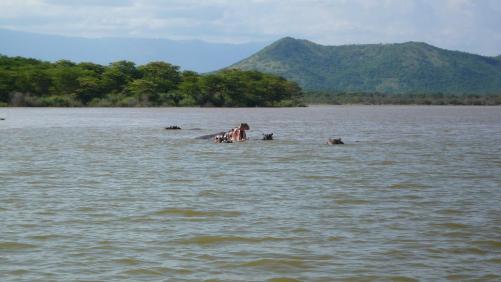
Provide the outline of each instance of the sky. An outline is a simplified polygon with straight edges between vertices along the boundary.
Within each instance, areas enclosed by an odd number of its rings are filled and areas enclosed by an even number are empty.
[[[371,43],[391,43],[411,41],[423,41],[442,48],[465,51],[485,55],[501,55],[501,0],[74,0],[0,0],[0,28],[39,33],[86,37],[117,37],[160,38],[186,40],[196,39],[212,42],[231,43],[254,42],[270,42],[286,36],[310,40],[320,44],[333,45]]]

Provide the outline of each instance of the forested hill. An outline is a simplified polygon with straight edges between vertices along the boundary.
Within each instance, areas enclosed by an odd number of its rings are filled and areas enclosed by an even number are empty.
[[[297,84],[280,77],[255,71],[231,70],[204,75],[200,75],[192,71],[180,71],[179,67],[165,62],[153,62],[139,66],[129,61],[118,61],[105,66],[92,63],[79,63],[63,60],[52,63],[28,58],[0,56],[0,106],[119,106],[216,106],[239,107],[272,106],[295,106],[300,104],[302,92]]]
[[[424,43],[412,42],[397,44],[380,44],[329,46],[324,46],[305,40],[299,40],[288,37],[280,40],[270,45],[259,52],[229,67],[244,70],[256,70],[279,75],[297,82],[306,90],[312,91],[351,92],[376,92],[401,94],[406,93],[435,93],[439,92],[458,94],[501,94],[501,62],[500,57],[495,58],[454,51],[445,50]]]

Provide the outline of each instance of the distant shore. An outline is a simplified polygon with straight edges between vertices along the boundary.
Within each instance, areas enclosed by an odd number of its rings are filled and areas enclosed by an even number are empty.
[[[454,94],[432,93],[406,94],[369,93],[307,93],[305,96],[304,102],[309,105],[315,104],[340,105],[348,105],[352,104],[357,105],[474,105],[478,106],[487,105],[501,105],[501,94],[471,95],[473,94]]]
[[[0,56],[0,106],[63,107],[141,107],[186,106],[243,107],[287,107],[300,105],[304,93],[297,83],[275,75],[254,71],[243,71],[230,69],[208,74],[201,74],[185,70],[181,71],[179,67],[165,62],[152,62],[139,66],[129,61],[118,61],[105,66],[88,62],[76,63],[62,59],[55,63],[20,57]]]
[[[0,106],[0,109],[27,108],[45,108],[62,109],[67,108],[84,109],[88,108],[89,109],[96,108],[94,109],[105,108],[113,108],[120,109],[118,108],[141,109],[150,109],[173,108],[187,108],[210,109],[243,109],[254,108],[267,109],[294,108],[317,107],[348,106],[346,107],[355,106],[365,106],[369,107],[371,106],[378,107],[391,106],[428,107],[426,106],[435,107],[460,107],[464,106],[487,107],[497,107],[501,106],[501,104],[414,104],[410,103],[406,104],[375,104],[353,103],[338,104],[316,103],[308,103],[310,104],[299,105],[301,106],[279,107],[211,107],[189,106],[135,106],[131,107],[125,106],[67,106],[69,107],[54,106]]]

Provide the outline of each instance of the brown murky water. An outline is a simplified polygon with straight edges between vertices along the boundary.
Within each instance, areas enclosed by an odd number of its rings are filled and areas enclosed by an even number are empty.
[[[500,281],[501,275],[501,107],[458,107],[340,106],[284,109],[21,109],[16,108],[0,109],[0,146],[0,281],[297,281],[414,281],[459,280]],[[250,123],[249,142],[237,144],[214,144],[194,137],[230,128],[241,122]],[[346,146],[324,145],[328,137],[342,137]],[[275,132],[276,141],[258,141],[261,133]],[[163,126],[181,125],[182,131],[165,131]]]

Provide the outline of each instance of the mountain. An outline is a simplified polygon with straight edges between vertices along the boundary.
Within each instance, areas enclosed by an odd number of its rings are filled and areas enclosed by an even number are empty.
[[[501,93],[501,61],[493,58],[456,51],[444,50],[425,43],[411,42],[396,44],[375,44],[332,46],[324,46],[305,40],[300,40],[288,37],[273,43],[257,53],[229,67],[244,70],[257,70],[279,75],[299,83],[305,90],[314,91],[373,92],[396,93],[426,93],[439,92],[460,94],[464,93],[473,94]]]
[[[20,56],[52,61],[63,59],[79,62],[86,61],[102,64],[107,64],[114,61],[127,60],[140,64],[144,64],[153,61],[167,61],[182,68],[202,72],[206,72],[219,69],[247,57],[263,48],[267,43],[227,44],[209,43],[201,41],[180,41],[161,39],[109,38],[101,38],[95,39],[39,34],[0,29],[0,54],[11,56]]]

